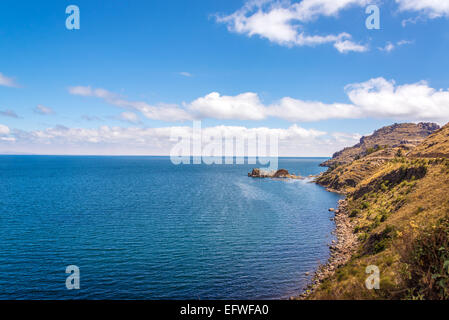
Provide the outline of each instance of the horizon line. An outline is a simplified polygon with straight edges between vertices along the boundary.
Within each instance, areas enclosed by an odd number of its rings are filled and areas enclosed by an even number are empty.
[[[72,157],[166,157],[170,158],[170,155],[140,155],[126,154],[116,155],[86,154],[49,154],[15,153],[4,153],[0,152],[0,156],[52,156],[65,157],[63,156]],[[279,156],[276,158],[330,158],[333,156]],[[196,157],[209,158],[213,158],[213,156],[206,157],[191,155],[190,158]],[[245,156],[242,158],[259,158],[259,156]],[[232,156],[232,158],[241,158],[243,157],[237,156]],[[231,156],[221,156],[224,158]],[[272,157],[263,157],[266,158],[274,158]]]

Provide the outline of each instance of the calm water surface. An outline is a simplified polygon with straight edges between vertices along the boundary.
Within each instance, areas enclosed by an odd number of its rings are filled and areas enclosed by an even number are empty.
[[[0,299],[261,299],[286,298],[301,291],[308,279],[305,272],[311,272],[329,257],[328,245],[334,237],[330,234],[334,227],[328,208],[336,206],[339,197],[308,181],[283,181],[250,179],[246,176],[252,167],[248,165],[173,165],[168,158],[154,157],[56,157],[34,156],[0,156]],[[290,158],[280,160],[280,167],[305,176],[323,171],[318,165],[323,159]],[[67,265],[77,265],[81,272],[81,289],[69,291],[65,286]]]

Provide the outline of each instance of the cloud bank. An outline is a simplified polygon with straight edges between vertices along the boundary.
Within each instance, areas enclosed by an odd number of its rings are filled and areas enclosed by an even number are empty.
[[[449,91],[442,89],[437,90],[429,86],[428,82],[422,81],[411,84],[397,85],[394,80],[387,80],[383,78],[374,78],[365,82],[352,84],[345,86],[348,103],[326,103],[319,101],[310,101],[286,97],[270,104],[264,104],[257,93],[248,92],[232,96],[221,95],[217,92],[213,92],[181,106],[164,104],[152,106],[144,102],[137,102],[129,101],[115,94],[103,89],[93,89],[89,87],[74,87],[69,89],[70,93],[77,95],[97,97],[115,106],[139,112],[148,119],[171,122],[193,120],[197,119],[244,120],[260,121],[269,118],[277,118],[292,122],[311,122],[332,119],[357,119],[368,118],[391,119],[403,121],[434,121],[442,124],[449,121]],[[136,116],[131,112],[124,115],[128,116],[128,120],[136,120]]]
[[[173,141],[173,136],[186,137],[191,135],[193,129],[187,126],[156,128],[130,128],[103,126],[94,129],[82,128],[68,128],[64,126],[58,126],[44,130],[26,131],[16,129],[12,130],[0,124],[0,152],[16,153],[61,154],[84,155],[88,154],[103,155],[168,155],[177,141]],[[328,133],[312,129],[305,129],[296,125],[293,125],[285,129],[275,129],[263,127],[255,128],[249,128],[237,126],[219,126],[204,128],[202,132],[204,137],[214,136],[233,137],[246,137],[250,135],[273,135],[279,137],[279,150],[280,156],[328,156],[346,146],[354,144],[360,139],[360,135],[343,133]],[[204,148],[208,143],[203,143]]]

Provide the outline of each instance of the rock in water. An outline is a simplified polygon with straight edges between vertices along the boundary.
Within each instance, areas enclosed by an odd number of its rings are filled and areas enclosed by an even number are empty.
[[[285,169],[280,169],[276,171],[272,171],[270,172],[261,170],[258,168],[254,168],[251,173],[248,173],[248,177],[257,178],[270,178],[291,179],[302,179],[302,177],[291,174]]]

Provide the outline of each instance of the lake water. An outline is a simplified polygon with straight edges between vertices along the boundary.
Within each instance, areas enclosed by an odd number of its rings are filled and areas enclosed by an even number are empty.
[[[331,233],[335,226],[327,209],[335,206],[340,197],[308,181],[293,180],[285,181],[247,178],[247,174],[254,165],[173,165],[167,157],[90,157],[0,156],[0,299],[276,299],[298,294],[310,278],[305,273],[314,271],[319,262],[325,262],[329,255],[328,244],[334,239]],[[319,165],[325,159],[317,158],[281,158],[279,167],[304,176],[321,172]],[[66,290],[67,265],[77,265],[80,270],[80,290]]]

